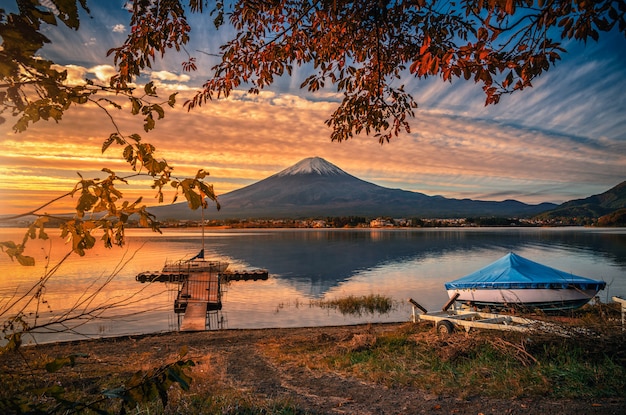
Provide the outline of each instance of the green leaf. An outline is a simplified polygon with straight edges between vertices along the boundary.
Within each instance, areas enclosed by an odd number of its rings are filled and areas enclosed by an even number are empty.
[[[160,119],[164,118],[165,114],[164,110],[163,109],[160,105],[156,104],[155,104],[151,107],[158,115],[158,119]]]
[[[16,257],[19,263],[24,266],[34,266],[35,264],[35,259],[32,257],[19,254],[15,256]]]
[[[53,13],[48,11],[36,10],[33,14],[38,18],[44,22],[51,25],[56,25],[56,19]]]
[[[144,90],[147,95],[152,96],[157,96],[156,93],[156,88],[153,81],[151,81],[145,85]]]
[[[168,369],[168,377],[172,380],[179,384],[181,388],[185,391],[189,390],[192,379],[191,377],[185,374],[182,370],[180,366],[173,366]]]
[[[209,175],[209,172],[208,172],[203,169],[199,169],[195,177],[196,179],[200,179],[200,180],[205,178],[205,177]]]
[[[0,248],[4,250],[4,248],[10,249],[11,250],[15,250],[17,249],[17,245],[12,241],[3,241],[5,242],[0,242]]]
[[[133,160],[134,156],[134,150],[132,146],[131,145],[127,145],[129,146],[126,146],[123,152],[123,155],[125,159],[127,162],[131,162]]]
[[[132,108],[131,112],[134,116],[135,115],[139,114],[140,111],[142,106],[140,100],[134,97],[130,97],[129,99],[130,99],[132,104]]]
[[[77,205],[76,210],[81,212],[85,212],[90,210],[98,200],[98,197],[93,195],[86,191],[82,193]]]
[[[8,342],[5,346],[1,347],[0,348],[0,355],[1,355],[6,352],[9,352],[17,350],[21,346],[22,342],[21,337],[22,333],[20,332],[16,332],[8,336],[9,341]]]
[[[118,138],[119,138],[117,133],[113,133],[104,141],[101,152],[104,153],[114,141],[118,140]]]
[[[63,399],[63,396],[65,392],[65,390],[61,385],[55,384],[54,385],[44,388],[35,391],[38,393],[43,395],[52,397],[56,400],[58,401]]]
[[[147,132],[155,128],[155,121],[151,113],[149,114],[148,114],[144,120],[145,121],[144,126],[144,130]]]
[[[195,192],[189,189],[184,189],[184,194],[188,202],[188,206],[193,210],[197,210],[202,204],[202,199],[200,195],[199,195]]]
[[[176,97],[177,93],[174,93],[170,95],[168,99],[168,105],[173,108],[175,105],[176,101]]]
[[[56,372],[65,366],[74,364],[73,363],[69,357],[64,357],[60,358],[57,358],[52,361],[47,363],[45,366],[45,368],[48,373],[52,373]]]

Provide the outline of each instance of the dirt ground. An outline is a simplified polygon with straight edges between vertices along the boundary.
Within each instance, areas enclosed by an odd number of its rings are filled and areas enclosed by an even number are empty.
[[[313,342],[323,337],[343,338],[364,331],[363,326],[342,326],[311,328],[213,331],[193,333],[177,333],[95,340],[25,347],[21,350],[27,359],[61,356],[71,353],[89,355],[72,371],[79,371],[83,381],[90,379],[90,370],[102,370],[103,365],[112,372],[122,373],[145,363],[146,369],[152,365],[174,361],[182,346],[188,346],[187,357],[199,362],[193,370],[207,370],[223,384],[260,398],[284,398],[310,413],[321,414],[548,414],[554,415],[571,414],[626,414],[626,403],[622,398],[598,401],[539,399],[501,399],[476,396],[463,399],[452,396],[431,394],[427,391],[413,388],[386,388],[380,385],[367,383],[332,372],[312,370],[300,365],[277,363],[266,356],[261,346],[270,342],[288,342],[294,339],[308,338]],[[21,363],[3,356],[0,360],[0,370],[16,370]],[[390,330],[395,325],[381,325],[374,327],[378,331]]]

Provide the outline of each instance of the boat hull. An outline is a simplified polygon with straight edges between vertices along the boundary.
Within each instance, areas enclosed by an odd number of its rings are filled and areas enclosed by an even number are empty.
[[[194,272],[224,272],[228,268],[229,264],[228,262],[199,260],[188,260],[184,261],[179,261],[172,263],[166,263],[161,272],[182,272],[187,273]]]
[[[555,311],[576,309],[584,305],[597,295],[598,290],[594,289],[583,290],[574,288],[551,289],[543,288],[520,288],[518,289],[448,289],[447,291],[450,298],[452,298],[458,293],[460,294],[456,301],[470,303],[477,306],[486,306],[499,308],[504,307],[517,307],[522,308],[537,309],[545,311]]]

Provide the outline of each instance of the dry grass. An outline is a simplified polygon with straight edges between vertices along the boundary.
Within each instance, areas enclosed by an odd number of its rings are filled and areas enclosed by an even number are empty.
[[[315,370],[336,372],[392,387],[415,387],[437,393],[452,391],[461,397],[484,395],[500,397],[518,397],[549,396],[554,398],[585,397],[626,397],[626,334],[615,326],[604,312],[615,318],[616,311],[605,310],[601,313],[581,311],[581,317],[556,318],[544,317],[554,324],[561,325],[568,331],[577,334],[569,337],[546,333],[532,334],[480,331],[456,333],[443,338],[432,328],[432,324],[407,324],[394,331],[376,330],[367,325],[361,333],[355,333],[346,338],[321,337],[313,342],[307,338],[296,339],[262,348],[268,358],[286,364],[300,365]]]
[[[481,331],[457,333],[444,337],[438,334],[431,323],[381,324],[329,329],[295,330],[281,336],[249,334],[203,334],[151,336],[135,343],[132,339],[121,339],[118,347],[116,340],[27,348],[12,356],[0,356],[0,413],[5,413],[1,403],[12,397],[27,397],[30,403],[54,404],[54,399],[44,396],[41,391],[61,384],[65,389],[64,399],[82,401],[97,398],[103,389],[119,387],[138,371],[145,372],[178,359],[180,345],[188,345],[188,356],[196,365],[188,369],[193,381],[189,391],[184,392],[177,385],[170,389],[169,403],[164,409],[159,402],[140,408],[137,413],[299,414],[304,412],[286,397],[254,393],[248,385],[234,382],[231,371],[262,359],[268,363],[246,379],[257,379],[272,368],[295,369],[291,373],[312,373],[311,380],[326,374],[336,374],[343,378],[352,377],[389,388],[417,390],[460,397],[491,396],[503,399],[521,397],[574,398],[581,399],[626,398],[626,333],[616,326],[620,314],[615,309],[581,310],[578,316],[541,317],[575,335],[567,337],[546,333],[525,334]],[[77,353],[76,365],[53,373],[46,373],[45,364],[69,353]],[[253,359],[235,360],[241,352],[253,354]],[[234,349],[222,343],[216,348],[218,337],[232,342]],[[108,408],[115,412],[120,405],[112,400]],[[274,375],[278,384],[282,381],[279,373]],[[207,339],[216,343],[207,345]]]

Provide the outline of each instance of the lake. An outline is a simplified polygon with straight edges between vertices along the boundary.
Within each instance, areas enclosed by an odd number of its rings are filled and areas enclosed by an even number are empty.
[[[607,281],[607,288],[599,293],[601,301],[608,301],[614,295],[626,296],[626,229],[564,228],[443,228],[439,229],[300,229],[206,230],[205,235],[206,258],[230,262],[230,269],[242,270],[263,268],[270,272],[267,281],[238,281],[227,284],[223,299],[223,309],[211,315],[207,322],[209,329],[229,328],[233,329],[337,325],[374,322],[409,321],[411,308],[406,300],[411,297],[430,310],[439,309],[448,299],[443,284],[481,268],[509,252],[514,252],[534,261],[574,274]],[[29,319],[36,317],[38,323],[61,319],[73,310],[79,310],[82,318],[69,320],[64,326],[53,325],[34,334],[37,342],[61,341],[82,338],[150,333],[177,330],[180,316],[172,312],[177,285],[157,283],[141,284],[134,279],[139,272],[161,269],[165,261],[192,257],[201,249],[201,229],[164,229],[161,235],[142,229],[129,229],[126,247],[109,249],[98,246],[83,257],[71,255],[47,283],[38,303],[29,305]],[[34,256],[37,262],[35,267],[22,267],[3,254],[0,259],[0,311],[5,322],[8,305],[17,300],[53,267],[69,248],[57,235],[46,241],[29,241],[27,254]],[[395,306],[392,312],[382,315],[345,316],[336,311],[315,305],[315,301],[370,294],[379,294],[393,298]],[[0,229],[0,241],[22,239],[24,229]]]

